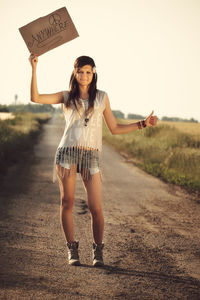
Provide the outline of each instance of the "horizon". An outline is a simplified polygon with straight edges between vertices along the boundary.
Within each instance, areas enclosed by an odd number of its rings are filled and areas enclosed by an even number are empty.
[[[184,118],[176,116],[170,116],[164,115],[160,117],[157,116],[159,121],[160,120],[164,121],[161,119],[166,117],[172,119],[172,118],[176,119],[175,118],[179,119],[184,122],[184,119],[187,123],[188,122],[191,120],[197,121],[199,124],[200,122],[200,120],[198,120],[192,117],[186,118]],[[30,104],[35,105],[46,105],[46,104],[35,103],[30,101],[29,103],[26,103],[18,101],[15,105],[15,102],[8,104],[4,104],[0,103],[0,105],[4,105],[7,106],[11,105],[15,106],[20,105],[26,105]],[[128,115],[131,114],[141,116],[143,118],[148,117],[146,116],[140,115],[139,113],[133,112],[124,113],[122,110],[118,110],[112,109],[112,111],[119,112],[123,114],[124,114],[125,119],[128,119]],[[56,108],[54,109],[59,109],[59,107],[57,107],[61,104],[47,104],[50,105],[51,105]],[[1,114],[1,110],[0,112]],[[194,121],[190,121],[192,122]]]

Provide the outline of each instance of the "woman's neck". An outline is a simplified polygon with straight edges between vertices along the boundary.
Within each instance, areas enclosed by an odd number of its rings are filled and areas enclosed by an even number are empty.
[[[89,92],[88,94],[89,87],[87,86],[79,86],[80,96],[81,99],[86,100],[89,98]]]

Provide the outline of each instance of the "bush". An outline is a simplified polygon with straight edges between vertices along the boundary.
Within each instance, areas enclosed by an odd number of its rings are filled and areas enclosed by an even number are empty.
[[[1,105],[0,103],[0,112],[9,112],[9,110],[7,106],[5,105]]]
[[[134,160],[136,161],[137,165],[153,175],[159,177],[165,181],[171,183],[195,190],[195,189],[200,192],[200,167],[199,169],[200,161],[200,142],[199,135],[192,135],[191,126],[189,127],[191,134],[183,132],[173,126],[166,124],[159,124],[154,127],[150,127],[140,131],[138,130],[126,134],[116,135],[111,135],[104,123],[103,132],[103,139],[114,146],[117,150],[125,152]]]
[[[24,158],[24,154],[25,155],[30,152],[33,147],[33,139],[40,133],[41,124],[49,120],[51,116],[48,114],[40,114],[34,115],[30,113],[24,114],[16,114],[15,119],[11,119],[3,121],[0,120],[0,173],[5,174],[8,166]]]

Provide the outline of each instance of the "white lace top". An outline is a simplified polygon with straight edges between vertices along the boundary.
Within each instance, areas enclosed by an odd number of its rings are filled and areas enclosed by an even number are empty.
[[[79,99],[79,101],[76,101],[78,110],[74,107],[66,107],[66,104],[69,94],[67,91],[63,91],[64,101],[62,107],[66,123],[63,135],[60,142],[56,152],[55,164],[60,164],[60,162],[64,163],[67,159],[68,164],[72,159],[74,164],[78,164],[83,156],[85,150],[91,150],[93,156],[98,157],[99,161],[101,160],[102,144],[102,120],[103,112],[105,108],[105,98],[106,92],[98,90],[96,96],[94,103],[94,110],[90,114],[86,116],[86,112],[88,108],[88,100]],[[53,181],[57,180],[56,179],[56,173],[54,167],[54,172]],[[90,163],[87,161],[83,162],[87,165]],[[87,154],[87,160],[91,158]],[[73,160],[72,157],[72,148],[73,150]],[[86,123],[86,118],[88,119]],[[71,154],[69,157],[69,153]]]
[[[86,118],[85,112],[88,107],[88,100],[84,100],[80,99],[80,102],[78,106],[79,112],[74,108],[66,108],[65,105],[68,96],[68,92],[64,91],[64,99],[65,103],[62,105],[65,118],[66,122],[65,129],[63,136],[58,147],[80,147],[98,149],[100,152],[102,149],[102,115],[105,108],[105,92],[98,90],[96,98],[94,104],[94,110],[91,115],[88,116],[89,120],[86,127],[85,124],[85,116]]]

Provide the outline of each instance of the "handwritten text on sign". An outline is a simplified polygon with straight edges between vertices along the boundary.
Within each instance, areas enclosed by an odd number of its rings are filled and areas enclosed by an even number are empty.
[[[44,17],[38,19],[20,28],[18,28],[30,52],[40,55],[73,39],[78,37],[78,33],[65,7],[64,7]]]

